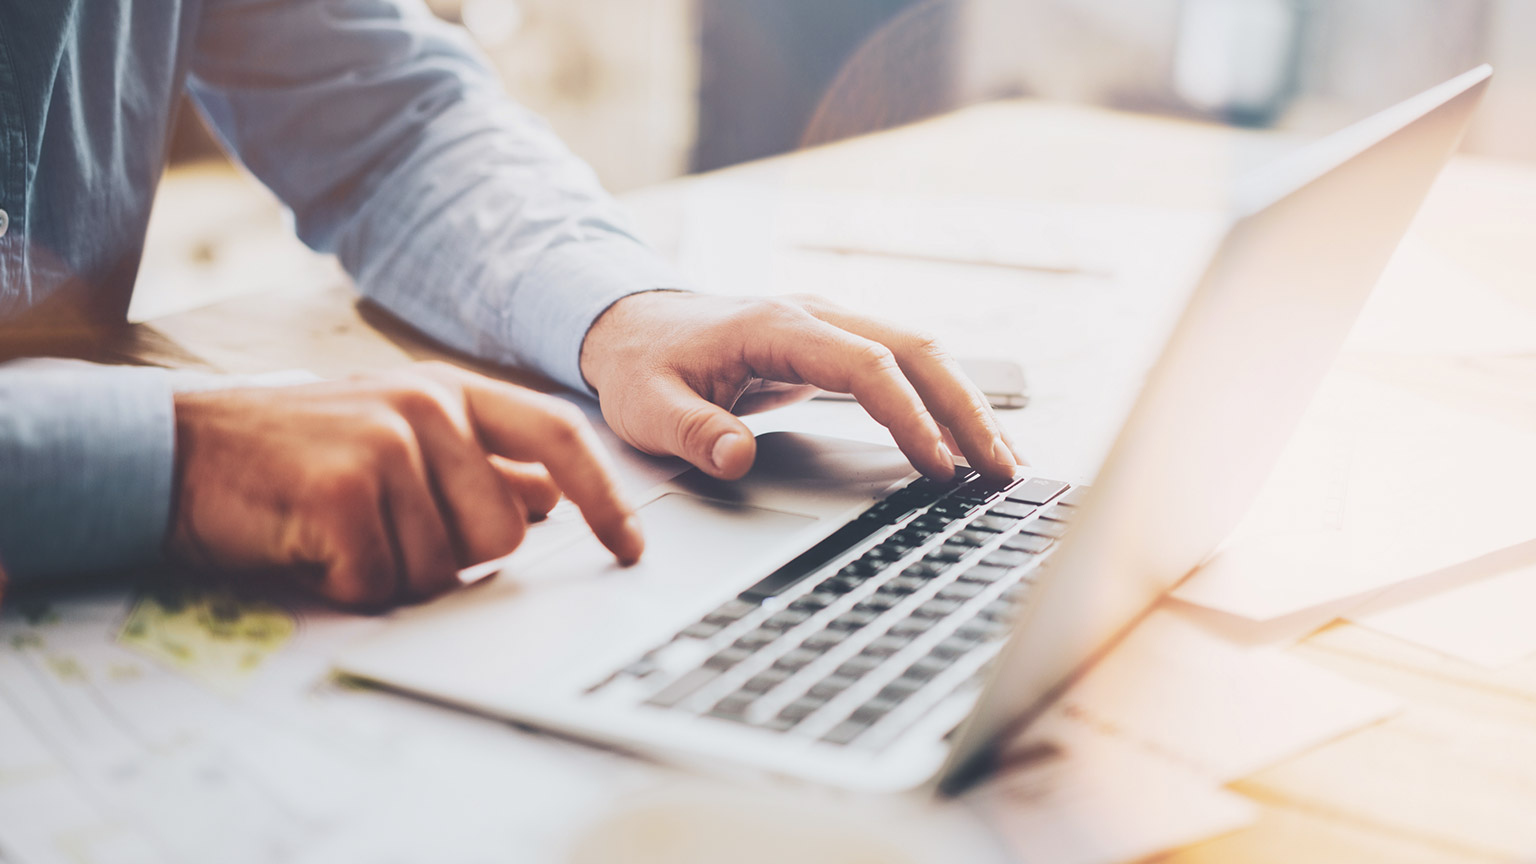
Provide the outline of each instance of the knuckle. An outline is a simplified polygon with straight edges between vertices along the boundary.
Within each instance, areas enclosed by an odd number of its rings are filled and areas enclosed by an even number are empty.
[[[414,446],[415,434],[411,425],[400,415],[385,410],[369,418],[360,437],[362,460],[370,467],[378,468],[394,464],[408,456]]]
[[[905,340],[906,350],[918,358],[945,359],[949,357],[950,353],[944,343],[935,334],[922,330],[908,332]]]
[[[898,368],[894,354],[888,347],[877,342],[866,342],[855,349],[854,361],[863,369],[872,374],[886,374]]]
[[[755,319],[765,318],[771,321],[781,323],[801,321],[811,316],[804,304],[794,295],[763,298],[755,303],[750,309]]]
[[[354,461],[335,461],[317,466],[309,471],[304,482],[308,498],[335,505],[351,506],[373,498],[374,481],[366,466]]]
[[[432,381],[425,380],[393,387],[387,396],[386,401],[398,415],[413,423],[441,421],[451,417],[453,396],[446,388]]]
[[[826,305],[825,301],[817,295],[807,292],[794,292],[783,296],[779,299],[800,310],[810,310]]]
[[[578,408],[563,400],[552,397],[545,397],[541,402],[541,410],[549,421],[551,435],[558,444],[565,445],[573,444],[581,439],[588,424],[585,416]]]

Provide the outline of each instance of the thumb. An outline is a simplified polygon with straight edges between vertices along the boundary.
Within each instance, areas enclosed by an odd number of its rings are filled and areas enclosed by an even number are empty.
[[[680,456],[712,476],[723,479],[738,479],[749,470],[755,457],[756,446],[752,433],[741,420],[726,410],[704,399],[679,379],[664,381],[650,394],[640,398],[642,410],[622,424],[630,441],[644,450]]]

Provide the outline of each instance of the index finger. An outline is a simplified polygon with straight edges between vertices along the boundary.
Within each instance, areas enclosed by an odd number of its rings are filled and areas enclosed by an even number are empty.
[[[633,508],[625,501],[605,450],[580,410],[554,397],[499,382],[461,371],[456,377],[465,394],[468,413],[483,443],[495,454],[518,461],[543,463],[557,486],[574,502],[599,540],[624,564],[637,562],[645,546]]]
[[[910,382],[903,375],[892,353],[884,346],[806,314],[787,326],[752,329],[744,355],[756,374],[793,383],[807,383],[830,391],[851,393],[877,422],[889,429],[894,441],[912,463],[930,477],[952,478],[956,466],[942,439],[942,432]]]
[[[1001,476],[1010,475],[1020,460],[985,397],[969,379],[956,361],[932,339],[884,322],[833,307],[823,308],[819,305],[807,309],[812,315],[835,326],[877,342],[891,349],[901,369],[939,421],[951,432],[972,466],[986,473]]]

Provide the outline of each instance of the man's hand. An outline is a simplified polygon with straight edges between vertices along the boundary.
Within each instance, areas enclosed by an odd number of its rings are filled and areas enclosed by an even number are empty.
[[[811,396],[819,389],[853,394],[877,421],[889,428],[898,446],[918,469],[932,477],[950,477],[955,469],[949,447],[957,447],[975,468],[990,476],[1009,476],[1019,463],[983,396],[932,338],[854,313],[814,297],[742,299],[676,292],[654,292],[627,296],[601,315],[588,333],[581,355],[582,374],[598,393],[606,422],[625,440],[647,453],[679,455],[716,477],[735,479],[748,472],[755,455],[755,440],[735,414],[748,414]]]
[[[176,397],[177,493],[167,548],[174,558],[224,568],[286,567],[310,572],[317,592],[344,605],[369,608],[430,596],[455,586],[458,569],[510,553],[522,541],[529,518],[545,515],[564,493],[577,505],[599,539],[625,564],[637,561],[644,545],[631,509],[623,500],[602,448],[579,410],[557,399],[441,364],[424,364],[386,378],[293,387],[180,394]]]

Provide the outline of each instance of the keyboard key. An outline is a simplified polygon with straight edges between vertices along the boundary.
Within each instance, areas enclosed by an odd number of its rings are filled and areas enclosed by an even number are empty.
[[[814,685],[808,690],[808,695],[821,699],[828,700],[834,698],[857,682],[856,678],[833,674]]]
[[[749,603],[738,599],[733,599],[723,604],[715,610],[704,616],[703,621],[707,623],[725,626],[736,621],[759,608],[756,604]]]
[[[1009,568],[1023,566],[1030,563],[1035,558],[1030,554],[1019,550],[1007,548],[1005,543],[1005,548],[1000,548],[989,553],[981,559],[984,564],[1002,568]]]
[[[723,629],[721,625],[704,621],[700,621],[689,626],[681,631],[679,635],[685,637],[693,639],[708,639]]]
[[[864,654],[859,654],[851,658],[836,669],[835,674],[839,676],[858,679],[881,664],[884,659]]]
[[[734,647],[726,647],[705,661],[704,666],[722,671],[733,667],[749,657],[753,652]]]
[[[932,507],[929,512],[950,521],[962,519],[970,515],[980,509],[980,504],[949,498],[942,501]]]
[[[924,560],[942,564],[955,562],[959,560],[971,551],[970,547],[953,543],[947,542],[937,549],[930,552],[925,556]]]
[[[899,635],[892,635],[888,633],[877,638],[864,648],[863,651],[874,656],[885,657],[897,653],[909,644],[910,639]]]
[[[831,647],[840,643],[848,637],[850,631],[827,628],[812,634],[803,641],[803,646],[810,649],[824,651]]]
[[[879,616],[875,613],[868,611],[851,610],[846,612],[829,622],[827,626],[832,629],[853,630],[861,628],[872,622]]]
[[[836,601],[839,595],[829,592],[823,592],[817,591],[800,597],[790,603],[788,608],[815,613]]]
[[[813,662],[821,656],[820,651],[803,648],[795,648],[778,658],[773,664],[774,668],[792,672],[797,671]]]
[[[1041,518],[1048,520],[1065,523],[1071,521],[1075,514],[1071,507],[1064,506],[1058,503],[1058,504],[1042,512]]]
[[[879,691],[877,698],[893,703],[899,703],[903,701],[922,687],[924,682],[908,678],[897,678]]]
[[[860,578],[843,575],[836,575],[825,580],[817,587],[817,593],[830,593],[838,595],[845,594],[857,588],[864,580]]]
[[[1003,567],[993,566],[989,563],[983,563],[971,567],[959,575],[958,579],[964,582],[972,582],[986,584],[992,584],[1007,577],[1009,571]],[[991,556],[987,556],[982,562],[988,562]]]
[[[901,602],[902,598],[898,592],[888,592],[883,590],[878,591],[853,607],[854,610],[881,613],[893,607]]]
[[[995,532],[987,530],[968,529],[951,536],[946,545],[954,545],[971,548],[977,548],[991,542],[995,539]]]
[[[948,658],[930,653],[916,661],[904,672],[902,677],[918,681],[925,681],[930,680],[952,665],[954,658]]]
[[[757,698],[757,694],[747,693],[737,691],[720,700],[709,712],[710,716],[734,719],[744,717],[747,711]]]
[[[870,562],[882,566],[897,560],[910,551],[910,547],[905,547],[888,541],[867,551],[859,560],[859,562]],[[881,567],[875,567],[876,572]]]
[[[927,581],[919,578],[906,576],[900,576],[890,580],[880,587],[880,591],[889,594],[903,595],[912,593],[926,585]]]
[[[1002,533],[1010,530],[1017,525],[1017,520],[1001,516],[985,515],[975,518],[969,525],[967,532],[977,530],[994,533]]]
[[[921,532],[930,536],[943,530],[950,524],[950,520],[936,514],[926,513],[914,519],[908,526],[909,529]]]
[[[1026,504],[1039,505],[1048,502],[1068,488],[1066,483],[1042,478],[1033,478],[1018,485],[1006,494],[1007,500]]]
[[[962,604],[953,600],[935,598],[927,601],[913,610],[912,615],[916,616],[936,619],[946,617],[959,609]]]
[[[1012,630],[1008,625],[1001,622],[978,618],[969,622],[958,629],[955,635],[980,641],[992,641],[1006,636]]]
[[[1018,534],[1004,542],[1001,548],[1033,554],[1039,554],[1045,552],[1054,544],[1054,540],[1049,537],[1029,534]]]
[[[989,515],[1006,517],[1014,519],[1021,519],[1026,518],[1035,512],[1035,506],[1009,501],[1005,501],[990,508]]]
[[[945,586],[935,595],[938,600],[957,600],[961,601],[968,600],[978,595],[988,587],[985,583],[958,581]]]
[[[1058,501],[1058,506],[1077,507],[1081,507],[1090,488],[1086,486],[1077,486],[1072,489]]]
[[[893,624],[888,632],[895,635],[910,636],[914,637],[931,629],[936,622],[936,618],[913,615],[899,620]]]
[[[878,573],[884,568],[886,563],[868,558],[867,555],[845,565],[838,571],[838,575],[862,580]]]
[[[732,643],[733,647],[739,648],[748,651],[754,651],[776,640],[782,634],[775,630],[760,628],[742,635]]]
[[[950,567],[949,562],[935,561],[925,559],[905,568],[902,572],[903,576],[921,579],[931,579],[940,575]]]
[[[812,616],[808,610],[783,609],[763,621],[760,628],[770,630],[787,630],[799,625]]]
[[[842,722],[829,731],[821,740],[827,743],[838,745],[846,745],[853,741],[867,729],[869,724],[856,722],[850,719]]]
[[[853,712],[848,719],[853,722],[872,725],[898,706],[898,702],[893,701],[878,696],[865,703]]]
[[[645,701],[647,705],[663,708],[672,708],[712,681],[719,676],[720,670],[714,668],[704,667],[690,671]]]
[[[787,670],[769,668],[754,676],[741,685],[741,690],[752,693],[760,694],[768,692],[789,678],[791,674]]]
[[[933,647],[930,653],[938,657],[957,658],[978,647],[981,643],[977,640],[961,636],[957,634],[943,640]]]
[[[777,715],[779,719],[788,721],[792,723],[797,723],[821,708],[826,702],[812,697],[802,697],[784,707]]]
[[[1039,519],[1024,525],[1022,532],[1030,534],[1049,537],[1055,539],[1060,539],[1066,535],[1068,528],[1064,523]]]
[[[977,615],[988,620],[1006,623],[1012,620],[1017,611],[1017,607],[1012,603],[998,599],[987,604],[978,610]]]

